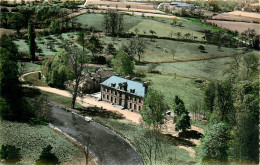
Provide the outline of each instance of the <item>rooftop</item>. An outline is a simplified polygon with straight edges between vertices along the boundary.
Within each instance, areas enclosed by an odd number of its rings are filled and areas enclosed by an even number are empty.
[[[122,84],[127,83],[127,91],[125,92],[129,93],[139,96],[144,97],[145,95],[145,88],[143,84],[139,82],[126,79],[121,77],[116,76],[112,76],[106,80],[100,84],[103,85],[116,89],[119,89],[119,84]]]

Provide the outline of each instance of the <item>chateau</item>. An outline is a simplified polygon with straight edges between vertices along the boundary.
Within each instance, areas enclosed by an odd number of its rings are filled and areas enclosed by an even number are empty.
[[[141,109],[143,104],[144,98],[148,88],[149,82],[142,83],[124,78],[116,76],[112,76],[100,84],[101,86],[101,100],[109,102],[113,104],[116,104],[130,110],[140,112]]]

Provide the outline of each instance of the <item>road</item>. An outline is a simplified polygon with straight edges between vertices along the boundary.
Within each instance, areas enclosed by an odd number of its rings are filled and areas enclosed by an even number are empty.
[[[63,132],[75,139],[81,144],[86,145],[89,137],[90,140],[89,145],[89,149],[96,159],[96,162],[100,165],[143,165],[143,161],[140,155],[127,141],[111,130],[93,121],[87,121],[82,117],[57,107],[55,105],[51,105],[52,110],[49,116],[49,122],[54,126],[58,128]]]

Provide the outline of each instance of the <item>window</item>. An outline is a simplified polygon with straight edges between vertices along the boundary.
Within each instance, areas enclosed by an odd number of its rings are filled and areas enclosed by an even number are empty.
[[[107,95],[107,100],[109,100],[109,95]]]
[[[136,111],[136,104],[134,104],[134,108]]]
[[[103,99],[105,99],[105,94],[103,94]]]
[[[117,103],[117,99],[115,97],[114,101],[116,105]]]
[[[141,103],[141,98],[139,98],[139,103]]]
[[[132,109],[132,103],[129,104],[129,109]]]

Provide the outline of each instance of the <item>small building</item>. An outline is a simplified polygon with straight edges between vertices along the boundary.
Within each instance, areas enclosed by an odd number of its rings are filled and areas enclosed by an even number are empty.
[[[172,6],[179,8],[186,7],[190,8],[195,7],[195,4],[191,4],[183,2],[173,1],[174,2],[170,2],[169,5]]]
[[[143,105],[144,98],[148,88],[149,82],[142,83],[124,78],[116,76],[112,76],[100,84],[101,86],[101,100],[104,101],[121,106],[124,108],[135,111],[140,112],[141,109]]]

